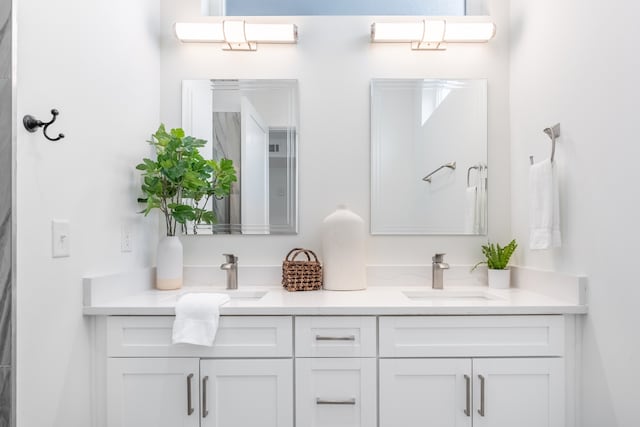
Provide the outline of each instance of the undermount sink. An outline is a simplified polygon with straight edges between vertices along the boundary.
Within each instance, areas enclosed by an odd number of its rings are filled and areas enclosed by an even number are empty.
[[[402,293],[408,298],[413,301],[437,301],[448,300],[472,302],[489,301],[502,299],[494,295],[491,295],[482,290],[417,290],[415,291],[403,291]]]
[[[185,288],[180,296],[187,293],[212,293],[227,294],[233,300],[258,300],[265,296],[268,292],[268,290],[244,290],[240,289],[236,290],[219,289],[203,288],[195,289],[191,289]]]

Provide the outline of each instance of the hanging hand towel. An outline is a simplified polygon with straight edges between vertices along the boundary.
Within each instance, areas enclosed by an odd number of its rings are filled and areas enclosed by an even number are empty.
[[[465,201],[465,234],[478,234],[478,213],[477,192],[478,190],[476,186],[471,186],[466,188]]]
[[[487,230],[487,167],[482,166],[477,176],[476,218],[477,227],[476,230],[476,234],[486,234]]]
[[[561,240],[559,214],[559,198],[558,183],[555,174],[553,163],[548,159],[531,166],[529,178],[530,203],[529,208],[530,236],[530,249],[538,250],[543,249],[547,249],[561,246]]]
[[[207,346],[212,346],[217,332],[219,321],[219,307],[230,300],[229,296],[225,294],[205,293],[189,293],[182,296],[177,303],[175,308],[176,316],[174,322],[172,340],[174,344],[183,343]]]

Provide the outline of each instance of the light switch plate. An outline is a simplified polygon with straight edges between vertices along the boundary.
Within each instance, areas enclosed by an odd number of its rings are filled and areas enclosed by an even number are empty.
[[[68,220],[52,220],[52,254],[53,258],[68,257],[70,256],[70,245],[71,241],[70,230],[70,224]]]

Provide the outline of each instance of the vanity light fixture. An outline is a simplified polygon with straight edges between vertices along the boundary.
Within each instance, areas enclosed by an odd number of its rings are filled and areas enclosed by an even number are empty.
[[[177,38],[183,42],[226,43],[225,50],[256,51],[258,43],[281,43],[296,44],[298,39],[297,26],[293,24],[252,24],[245,21],[232,21],[226,20],[221,23],[176,23],[174,28]]]
[[[426,19],[420,22],[384,23],[374,22],[371,27],[371,42],[388,42],[395,43],[410,42],[413,50],[445,50],[447,43],[464,43],[487,42],[494,37],[496,29],[495,24],[491,22],[453,22],[442,19]]]

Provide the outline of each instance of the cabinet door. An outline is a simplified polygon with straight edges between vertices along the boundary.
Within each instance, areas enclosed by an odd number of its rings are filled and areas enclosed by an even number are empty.
[[[341,359],[333,358],[322,359],[316,358],[297,358],[296,363],[296,427],[376,427],[376,358],[345,358]]]
[[[260,359],[246,360],[220,359],[218,360],[201,360],[200,369],[201,369],[202,427],[293,427],[293,359]]]
[[[199,365],[198,359],[180,358],[171,359],[117,358],[109,358],[107,364],[107,427],[199,427],[198,387]]]
[[[450,427],[470,427],[472,420],[471,396],[472,382],[471,373],[472,363],[470,359],[380,359],[380,427],[422,427],[427,426]]]
[[[474,383],[474,427],[562,427],[564,423],[564,361],[560,358],[525,358],[521,359],[473,359]]]

